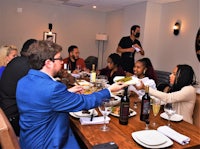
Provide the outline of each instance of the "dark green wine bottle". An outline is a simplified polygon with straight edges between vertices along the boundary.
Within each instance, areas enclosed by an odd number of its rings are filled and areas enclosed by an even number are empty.
[[[148,120],[150,111],[150,101],[149,90],[149,86],[146,86],[145,89],[145,93],[142,98],[141,108],[140,119],[141,121],[145,121]]]
[[[128,87],[125,87],[124,91],[124,95],[122,96],[120,106],[120,110],[119,123],[123,125],[127,125],[128,123],[129,116],[129,112],[130,102],[128,94]]]

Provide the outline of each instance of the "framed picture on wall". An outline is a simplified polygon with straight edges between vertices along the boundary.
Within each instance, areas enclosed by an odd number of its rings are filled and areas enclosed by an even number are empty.
[[[43,40],[48,40],[53,42],[56,43],[56,33],[50,32],[44,32],[43,35]]]

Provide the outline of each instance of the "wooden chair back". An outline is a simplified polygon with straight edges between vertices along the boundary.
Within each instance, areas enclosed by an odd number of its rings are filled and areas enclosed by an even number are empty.
[[[20,148],[19,144],[18,139],[11,125],[6,116],[1,108],[0,109],[0,144],[2,149],[20,149]]]

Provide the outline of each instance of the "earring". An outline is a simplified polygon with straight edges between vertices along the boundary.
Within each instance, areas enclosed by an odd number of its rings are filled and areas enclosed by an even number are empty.
[[[144,70],[143,73],[144,75],[146,72],[146,70]]]

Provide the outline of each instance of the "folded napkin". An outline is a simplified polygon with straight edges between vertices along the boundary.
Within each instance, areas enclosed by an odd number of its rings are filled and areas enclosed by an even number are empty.
[[[89,117],[81,117],[80,120],[81,125],[85,125],[98,124],[103,124],[104,122],[104,117],[102,116],[98,117],[94,117],[92,121],[91,122],[91,118]],[[109,117],[106,117],[106,123],[109,123],[110,119]]]
[[[181,144],[181,145],[185,145],[189,143],[190,139],[190,138],[184,135],[179,133],[171,128],[167,126],[161,126],[157,128],[158,131],[162,133],[168,137]]]

